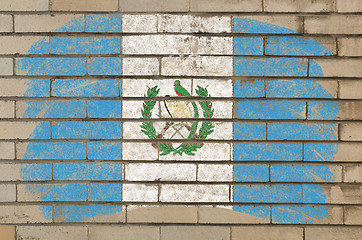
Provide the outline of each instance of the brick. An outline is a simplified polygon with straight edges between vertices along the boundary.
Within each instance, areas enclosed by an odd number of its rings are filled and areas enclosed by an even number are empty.
[[[6,160],[10,160],[15,159],[15,144],[11,142],[0,142],[0,159]]]
[[[342,102],[322,101],[308,101],[308,119],[319,120],[362,120],[362,112],[358,110],[362,108],[362,103],[360,102],[340,101]]]
[[[265,41],[265,55],[282,55],[305,56],[328,56],[336,54],[336,40],[332,38],[308,38],[286,37],[267,37]]]
[[[16,235],[15,230],[15,226],[9,225],[0,225],[0,229],[1,237],[2,240],[15,240]]]
[[[278,206],[276,207],[272,207],[272,222],[279,224],[343,224],[343,207],[323,206]]]
[[[233,20],[233,32],[238,33],[250,33],[265,34],[269,33],[274,34],[294,34],[303,32],[302,22],[302,18],[295,16],[282,16],[275,15],[277,16],[256,16],[234,17]]]
[[[237,164],[233,165],[233,181],[246,182],[265,182],[269,181],[269,167],[268,165],[252,164]]]
[[[362,182],[362,166],[360,165],[348,165],[344,166],[344,182]]]
[[[308,60],[304,58],[290,58],[286,57],[278,58],[269,58],[247,57],[234,57],[234,71],[235,76],[291,76],[306,77],[308,68]]]
[[[122,75],[122,58],[114,57],[113,58],[109,57],[100,57],[96,58],[91,58],[88,63],[87,65],[88,69],[88,73],[91,75]]]
[[[100,122],[95,122],[60,122],[52,124],[52,138],[57,139],[118,139],[122,138],[122,122],[108,122],[104,121]]]
[[[86,102],[82,101],[18,101],[16,105],[16,114],[18,118],[79,118],[86,117]]]
[[[229,186],[227,185],[179,185],[172,184],[168,185],[161,185],[160,201],[163,202],[229,202]]]
[[[262,206],[258,207],[250,206],[234,206],[232,210],[225,206],[207,207],[199,206],[199,223],[214,224],[216,223],[221,224],[233,224],[231,223],[240,224],[251,224],[270,223],[270,208]],[[253,216],[246,213],[250,211],[257,211],[260,216]]]
[[[362,82],[358,80],[355,81],[351,80],[352,81],[346,80],[344,80],[340,82],[340,84],[339,95],[341,99],[362,99]]]
[[[88,187],[88,200],[91,201],[122,201],[123,193],[124,190],[122,184],[101,183],[99,184],[90,184]]]
[[[50,96],[50,82],[49,80],[41,79],[0,79],[0,96],[7,97],[45,97]]]
[[[126,180],[131,181],[196,181],[196,165],[192,164],[150,164],[141,163],[137,164],[125,164],[125,172]]]
[[[0,32],[13,32],[13,17],[10,15],[0,15]]]
[[[28,223],[26,224],[33,223],[50,223],[52,220],[52,206],[48,206],[28,205],[27,206],[21,205],[2,205],[0,208],[0,213],[1,223]]]
[[[356,225],[362,225],[362,220],[360,216],[361,216],[362,212],[362,207],[358,206],[346,206],[345,209],[345,224]]]
[[[152,147],[151,143],[135,143],[137,142],[132,143],[128,142],[124,142],[122,145],[123,156],[123,160],[157,160],[158,158],[158,150],[153,147]]]
[[[53,176],[54,180],[111,180],[115,181],[118,180],[122,180],[122,163],[53,163]]]
[[[350,227],[338,226],[334,226],[332,227],[306,227],[305,230],[305,239],[308,240],[334,240],[343,239],[345,238],[351,240],[357,240],[362,238],[362,232],[360,227]]]
[[[159,15],[158,20],[158,32],[165,33],[226,33],[231,33],[231,21],[230,17],[222,16],[203,16],[181,15]]]
[[[362,124],[360,123],[345,123],[347,124],[342,124],[340,125],[341,131],[340,136],[341,140],[348,141],[362,141]]]
[[[275,98],[337,98],[337,91],[338,83],[337,81],[329,80],[318,81],[314,80],[306,80],[266,80],[266,97]]]
[[[96,226],[89,226],[89,240],[101,240],[105,238],[108,240],[116,240],[121,238],[124,239],[150,240],[159,240],[159,227],[155,226],[111,226],[100,225]]]
[[[328,123],[269,123],[268,126],[268,130],[267,132],[269,140],[338,140],[338,124]]]
[[[38,76],[36,75],[43,76],[47,76],[45,75],[54,76],[58,75],[63,76],[81,76],[86,75],[87,71],[86,64],[86,58],[17,58],[16,61],[16,74],[19,75]],[[38,66],[42,66],[41,68]]]
[[[265,97],[265,87],[264,80],[244,80],[236,79],[233,84],[233,93],[234,97],[245,97],[254,98],[261,97]]]
[[[223,182],[232,181],[232,175],[233,171],[232,169],[232,165],[216,164],[200,164],[199,166],[198,164],[197,179],[198,181],[215,182]]]
[[[344,15],[335,15],[333,16],[306,16],[304,22],[304,27],[305,33],[312,34],[361,34],[362,30],[360,26],[360,22],[362,21],[362,16]]]
[[[263,38],[259,37],[234,37],[233,40],[234,49],[233,53],[236,55],[263,55],[264,47],[264,42]]]
[[[130,223],[197,223],[197,214],[198,208],[194,206],[149,206],[147,205],[127,210],[127,222]]]
[[[17,186],[17,194],[19,202],[26,202],[31,201],[29,202],[39,201],[43,202],[64,201],[86,201],[87,197],[87,186],[84,184],[22,184]]]
[[[359,66],[362,64],[362,60],[358,59],[340,59],[336,60],[322,59],[316,59],[314,60],[310,60],[309,73],[309,77],[362,77],[362,71]]]
[[[303,148],[302,144],[296,143],[233,143],[233,160],[236,161],[297,161],[302,161],[302,148]]]
[[[125,12],[188,12],[189,10],[189,1],[185,0],[173,0],[169,1],[165,0],[160,1],[154,0],[119,0],[119,3],[120,11]]]
[[[91,118],[121,118],[122,116],[122,101],[99,100],[98,100],[94,100],[92,101],[88,101],[88,117]]]
[[[270,170],[270,177],[272,182],[342,182],[342,166],[312,165],[271,165]]]
[[[186,239],[190,240],[207,239],[216,239],[214,240],[230,239],[230,228],[226,226],[161,226],[161,239],[172,239],[177,240]]]
[[[57,79],[52,82],[52,90],[51,95],[58,97],[115,97],[119,96],[119,80],[109,80],[105,79],[101,80],[90,80],[68,79]]]
[[[238,119],[306,119],[306,106],[305,102],[301,101],[275,100],[243,100],[236,103],[235,109],[235,114]]]
[[[115,54],[120,53],[121,49],[121,42],[120,37],[50,37],[50,53],[57,54]]]
[[[50,10],[53,11],[102,11],[100,12],[107,11],[117,11],[118,9],[118,0],[107,0],[100,2],[96,0],[80,0],[75,3],[71,0],[50,0]]]
[[[101,33],[108,32],[117,33],[122,32],[122,16],[119,14],[95,14],[91,15],[86,15],[86,32],[103,32]]]
[[[362,39],[360,38],[339,38],[338,41],[338,55],[341,56],[362,56]]]
[[[19,0],[3,0],[0,4],[0,9],[3,11],[48,11],[49,9],[49,0],[38,0],[26,1],[26,2]]]
[[[266,0],[264,3],[264,11],[267,12],[334,12],[334,0],[305,0],[301,1],[289,0]]]
[[[15,202],[16,200],[16,185],[14,184],[1,184],[0,187],[0,202]]]
[[[0,164],[1,168],[1,174],[0,181],[23,181],[21,180],[31,181],[52,180],[52,168],[51,164]]]
[[[194,79],[192,80],[194,88],[194,89],[192,93],[193,96],[198,96],[197,92],[196,94],[197,86],[207,87],[208,92],[212,97],[232,97],[233,95],[233,87],[232,80],[230,79],[223,80],[211,79]]]
[[[158,18],[156,15],[129,15],[125,14],[123,15],[122,16],[122,30],[123,32],[132,33],[156,33],[158,28],[157,24]]]
[[[266,184],[260,185],[233,185],[233,202],[239,202],[248,203],[252,202],[267,203],[302,203],[302,186],[297,184],[278,184],[274,185]]]
[[[14,110],[15,102],[13,101],[0,101],[0,118],[14,118],[15,116]]]
[[[15,32],[54,32],[52,31],[61,32],[84,32],[84,19],[83,15],[70,15],[56,14],[54,15],[15,15],[14,20]]]
[[[358,0],[336,0],[336,8],[337,12],[349,12],[353,13],[362,12],[362,5],[360,1]]]
[[[3,121],[5,122],[0,122],[0,139],[49,139],[50,137],[50,124],[47,122],[7,122]]]
[[[87,147],[88,159],[99,160],[122,160],[122,143],[104,142],[91,142],[87,144]]]
[[[245,240],[256,240],[254,239],[263,240],[303,240],[303,228],[299,227],[294,227],[274,226],[240,226],[231,228],[232,234],[232,240],[242,239]]]
[[[303,184],[303,203],[323,203],[344,204],[361,204],[362,200],[362,187],[358,185],[323,185]],[[319,192],[325,192],[322,196],[317,195]]]
[[[87,240],[87,226],[18,226],[17,229],[17,235],[18,239],[34,239],[45,240],[49,239],[56,240],[68,239],[72,239]]]
[[[17,154],[17,158],[20,159],[61,159],[65,160],[68,159],[77,160],[86,158],[86,143],[58,142],[34,142],[30,143],[18,143],[16,147]]]
[[[232,57],[213,57],[205,56],[203,57],[168,57],[162,58],[161,67],[161,74],[167,76],[230,76],[233,74],[232,65]],[[174,68],[174,66],[178,66],[178,68]]]
[[[13,59],[9,58],[0,58],[0,75],[4,75],[6,76],[13,75]]]
[[[124,58],[123,61],[123,74],[126,75],[159,75],[159,60],[156,58]]]
[[[62,205],[54,207],[54,222],[65,222],[69,223],[82,222],[92,222],[99,223],[99,222],[106,223],[104,222],[111,223],[119,223],[124,222],[125,218],[125,213],[123,209],[122,205],[104,205],[95,204],[91,205]]]
[[[0,39],[0,53],[3,54],[48,54],[49,52],[49,37],[26,36],[1,36]],[[37,49],[37,46],[41,46],[40,48],[38,47]]]
[[[348,162],[356,162],[361,161],[361,154],[362,149],[360,144],[354,143],[349,143],[331,144],[325,143],[315,144],[313,143],[309,144],[309,143],[304,145],[304,161],[325,161]]]
[[[261,12],[262,10],[262,1],[258,0],[253,0],[249,1],[243,0],[232,1],[228,0],[219,1],[215,0],[210,1],[206,0],[191,0],[190,7],[190,11],[193,12]]]
[[[123,201],[138,202],[157,202],[158,200],[158,192],[159,190],[157,185],[153,184],[123,184]]]

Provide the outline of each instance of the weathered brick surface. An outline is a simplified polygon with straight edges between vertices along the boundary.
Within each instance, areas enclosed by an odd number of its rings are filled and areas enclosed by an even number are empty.
[[[351,123],[349,124],[342,124],[341,127],[341,140],[354,141],[361,141],[362,139],[362,124],[358,123]]]
[[[124,239],[128,239],[151,240],[159,240],[159,227],[153,226],[89,226],[89,240],[100,240],[105,238],[110,240],[114,240],[122,238]]]
[[[17,235],[18,239],[37,239],[41,240],[52,239],[56,240],[67,239],[72,239],[87,240],[87,227],[78,226],[80,227],[74,226],[22,226],[17,228]]]
[[[46,218],[44,216],[42,210],[44,210],[51,211],[52,207],[50,206],[25,205],[21,206],[17,205],[0,205],[0,214],[1,222],[5,224],[12,223],[12,224],[27,223],[50,223],[52,219]]]
[[[13,101],[0,101],[0,118],[13,118],[15,117],[14,112],[14,107],[15,102]]]
[[[210,226],[194,226],[196,227],[188,226],[162,226],[161,229],[161,239],[173,239],[177,240],[186,239],[195,240],[204,238],[209,239],[229,239],[230,237],[230,228],[228,227]]]
[[[345,224],[356,225],[360,225],[362,224],[362,220],[360,216],[361,216],[362,212],[362,207],[358,206],[349,206],[345,207]]]
[[[264,3],[264,10],[267,12],[333,12],[335,3],[334,0],[304,0],[300,1],[290,0],[265,0]]]
[[[51,15],[45,14],[47,15],[14,15],[14,32],[51,32],[57,29],[61,32],[63,31],[78,32],[84,32],[84,18],[82,18],[82,15],[66,14],[57,14]],[[71,27],[71,25],[66,25],[67,24],[72,21],[73,20],[76,27]],[[65,25],[66,27],[62,27]]]
[[[291,239],[302,240],[303,238],[303,228],[297,227],[264,227],[246,226],[244,227],[233,227],[231,228],[232,234],[232,240],[241,239],[245,239],[250,240],[254,239],[267,240],[277,240],[283,239],[287,240]]]
[[[0,202],[15,202],[16,200],[16,185],[14,184],[1,184],[0,187]]]
[[[10,15],[6,15],[0,14],[0,31],[3,32],[12,32],[13,30],[13,17]]]
[[[170,1],[162,0],[161,1],[155,0],[119,0],[119,3],[120,11],[125,12],[185,12],[189,11],[189,1],[185,0],[168,0]]]
[[[321,16],[313,17],[315,16],[310,16],[305,17],[304,26],[305,33],[318,34],[361,34],[362,31],[360,25],[362,18],[361,16],[349,15],[351,16],[334,15],[336,16]]]
[[[342,38],[338,39],[338,44],[339,50],[338,55],[343,56],[361,56],[362,54],[362,39],[358,38]]]
[[[308,240],[314,240],[318,239],[325,240],[323,239],[334,240],[348,238],[348,239],[355,240],[360,239],[362,236],[362,232],[360,227],[322,227],[324,228],[318,227],[307,227],[305,230],[305,239]]]
[[[358,81],[351,81],[345,80],[340,82],[340,87],[339,92],[340,98],[345,99],[362,99],[362,82]]]
[[[223,0],[219,1],[215,0],[210,1],[206,0],[191,0],[190,3],[190,10],[193,12],[261,12],[262,10],[262,1],[260,0],[238,0],[234,1],[230,0]]]
[[[347,182],[362,182],[362,166],[358,165],[348,165],[344,167],[344,181]]]
[[[49,9],[49,0],[33,0],[29,1],[13,0],[2,0],[0,4],[0,9],[3,11],[48,11]]]
[[[69,0],[50,0],[50,10],[53,11],[102,11],[100,12],[107,11],[111,12],[113,11],[117,11],[118,9],[118,0],[110,0],[100,1],[102,2],[95,0],[80,0],[76,2]]]
[[[6,75],[4,76],[13,75],[13,59],[9,58],[0,58],[0,75]]]
[[[130,223],[187,223],[191,224],[193,223],[197,223],[198,219],[198,208],[194,206],[149,206],[145,206],[132,208],[130,206],[127,210],[127,222]]]
[[[338,12],[348,12],[352,13],[357,12],[361,12],[362,10],[362,3],[358,0],[336,0],[336,7]]]
[[[15,234],[15,226],[9,225],[0,225],[0,229],[1,239],[4,240],[14,240],[16,235]]]

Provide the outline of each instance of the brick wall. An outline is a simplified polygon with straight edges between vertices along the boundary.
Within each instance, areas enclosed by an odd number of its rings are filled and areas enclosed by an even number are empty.
[[[0,0],[0,240],[27,239],[51,240],[62,239],[90,240],[105,239],[231,239],[296,239],[300,240],[329,239],[362,239],[362,166],[362,83],[361,57],[362,51],[362,2],[358,0],[150,0]]]

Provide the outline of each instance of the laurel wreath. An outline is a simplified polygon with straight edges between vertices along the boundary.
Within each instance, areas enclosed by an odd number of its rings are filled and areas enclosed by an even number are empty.
[[[172,143],[152,143],[153,148],[160,149],[161,155],[167,155],[171,153],[176,154],[182,155],[184,153],[188,155],[195,155],[195,152],[203,146],[203,143],[182,143],[175,149]],[[206,139],[213,131],[214,126],[209,122],[203,122],[197,134],[197,124],[199,123],[194,122],[191,127],[191,131],[187,139]],[[143,133],[150,139],[163,139],[163,135],[157,133],[152,122],[143,122],[141,126]],[[147,100],[143,102],[141,113],[143,119],[150,119],[152,116],[152,111],[157,101],[147,101]],[[211,101],[200,101],[198,102],[202,109],[204,118],[212,118],[214,113]],[[156,97],[158,94],[160,89],[156,86],[148,89],[144,97]],[[196,92],[198,96],[203,97],[210,97],[207,89],[200,86],[197,86]],[[197,106],[193,104],[195,112],[197,111]],[[195,117],[199,117],[195,113]]]

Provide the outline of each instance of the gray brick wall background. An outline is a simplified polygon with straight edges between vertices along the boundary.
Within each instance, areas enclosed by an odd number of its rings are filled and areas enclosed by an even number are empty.
[[[64,239],[86,240],[109,239],[231,239],[296,239],[301,240],[362,239],[362,142],[362,36],[362,0],[356,0],[50,0],[0,0],[0,240],[29,239],[49,240]],[[184,101],[203,101],[195,90],[197,85],[207,87],[214,112],[213,119],[204,118],[199,122],[211,121],[215,131],[205,139],[184,139],[178,135],[172,139],[174,146],[182,142],[204,144],[194,155],[164,155],[151,144],[168,144],[168,140],[158,140],[141,133],[142,122],[152,122],[158,132],[171,120],[163,100],[175,100],[174,81],[179,79],[191,96]],[[156,101],[151,118],[142,116],[141,110],[147,100]],[[268,23],[269,28],[245,28],[245,21]],[[146,99],[147,90],[155,86],[161,89],[156,98]],[[318,148],[318,144],[333,145],[333,151]],[[239,40],[248,47],[238,47]],[[312,48],[315,41],[322,44]],[[246,154],[252,150],[252,159]],[[323,88],[311,87],[316,83]],[[206,111],[199,107],[200,115]],[[327,173],[317,170],[327,168]]]

